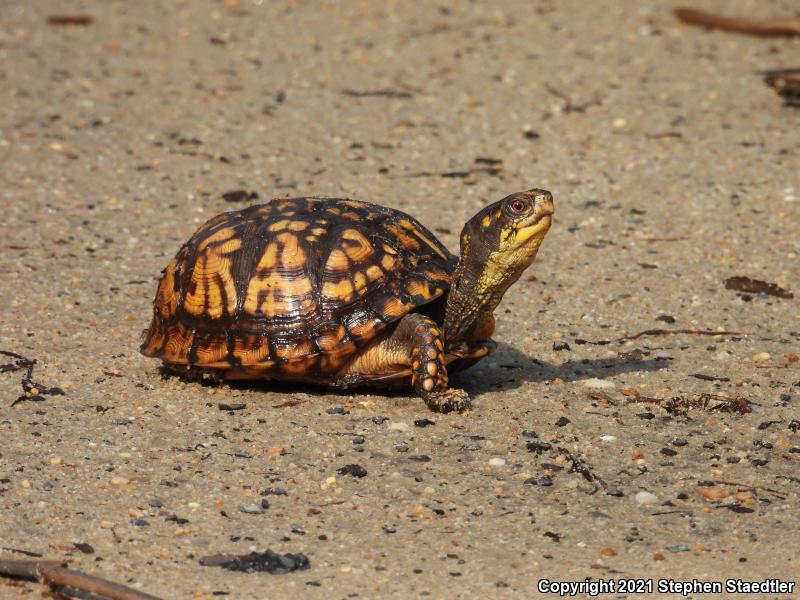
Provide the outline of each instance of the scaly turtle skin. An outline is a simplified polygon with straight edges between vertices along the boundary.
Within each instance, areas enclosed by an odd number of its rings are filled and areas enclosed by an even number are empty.
[[[469,407],[466,392],[447,389],[447,372],[469,366],[494,350],[492,312],[506,290],[532,261],[551,222],[552,197],[541,189],[515,194],[485,208],[466,224],[461,236],[462,258],[452,255],[430,231],[405,213],[378,205],[346,199],[305,198],[283,199],[219,215],[206,223],[185,244],[163,272],[154,303],[154,314],[140,350],[146,356],[160,358],[169,369],[185,373],[211,373],[227,379],[281,379],[348,387],[360,385],[411,385],[433,410],[448,411]]]

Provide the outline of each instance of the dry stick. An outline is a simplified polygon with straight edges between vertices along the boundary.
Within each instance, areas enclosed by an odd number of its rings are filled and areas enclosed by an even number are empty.
[[[674,12],[678,19],[685,23],[705,26],[723,30],[762,36],[787,36],[800,35],[800,19],[785,19],[755,20],[723,17],[702,11],[686,8],[675,8]]]
[[[0,575],[34,580],[53,586],[63,586],[113,600],[162,600],[159,598],[122,585],[87,574],[62,567],[59,563],[51,561],[15,560],[0,559]]]
[[[716,336],[726,336],[724,335],[738,336],[745,335],[744,333],[735,331],[712,331],[702,330],[680,329],[671,330],[663,329],[649,329],[640,332],[633,335],[625,336],[612,340],[601,340],[597,341],[581,340],[575,343],[586,343],[594,345],[606,345],[612,343],[619,343],[630,340],[634,340],[644,336],[654,336],[665,335],[686,334]]]
[[[729,331],[711,331],[684,329],[669,330],[663,329],[649,329],[630,336],[624,336],[616,339],[615,342],[620,342],[630,340],[634,340],[644,336],[668,335],[681,334],[706,335],[711,336],[736,335],[745,335],[741,332]]]
[[[784,492],[770,488],[768,488],[758,484],[748,484],[739,482],[735,482],[723,480],[713,480],[716,484],[733,486],[740,487],[757,490],[762,489],[777,496],[782,499],[784,499],[789,495],[785,492]]]

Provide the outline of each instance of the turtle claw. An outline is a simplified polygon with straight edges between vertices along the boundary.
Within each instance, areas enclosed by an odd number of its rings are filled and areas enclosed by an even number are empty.
[[[426,403],[432,411],[444,413],[467,411],[471,406],[471,401],[467,392],[463,390],[450,388],[438,393],[432,394],[425,398]]]

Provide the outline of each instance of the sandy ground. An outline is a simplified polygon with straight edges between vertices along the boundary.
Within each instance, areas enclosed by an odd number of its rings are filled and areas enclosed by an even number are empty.
[[[0,190],[1,223],[0,349],[37,360],[32,380],[64,391],[17,403],[24,369],[0,373],[0,544],[3,558],[23,558],[20,548],[166,598],[542,597],[537,582],[594,579],[800,580],[798,543],[800,362],[799,300],[725,290],[727,277],[748,276],[800,290],[798,223],[800,216],[800,111],[786,108],[755,72],[800,65],[798,41],[751,38],[681,26],[670,15],[671,2],[253,2],[19,2],[0,1]],[[136,352],[161,269],[199,224],[219,212],[248,204],[223,200],[222,193],[247,188],[265,200],[278,195],[349,196],[397,207],[415,215],[455,251],[461,224],[487,202],[533,186],[552,190],[557,219],[532,270],[508,294],[497,314],[499,352],[454,380],[475,398],[470,415],[434,415],[411,395],[362,392],[345,395],[300,386],[214,387],[161,378],[157,364]],[[307,555],[311,568],[284,575],[236,573],[199,564],[202,556],[267,550]],[[798,15],[796,3],[706,0],[704,8],[756,16]],[[728,331],[727,335],[653,335],[602,345],[579,342],[616,339],[650,328]],[[41,585],[2,580],[0,598],[40,598]],[[634,400],[637,396],[700,403],[683,415]],[[48,14],[91,14],[94,23],[70,28],[47,25]],[[711,394],[754,403],[750,414],[722,414]],[[367,469],[364,478],[336,472],[350,463]],[[240,511],[265,499],[269,505],[260,515]],[[218,403],[245,402],[244,410],[221,411]],[[607,598],[656,596],[616,592]]]

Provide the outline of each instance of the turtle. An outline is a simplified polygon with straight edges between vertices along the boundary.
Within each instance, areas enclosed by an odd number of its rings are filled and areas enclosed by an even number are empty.
[[[155,297],[152,320],[142,336],[141,354],[162,360],[164,368],[188,376],[212,376],[226,380],[285,380],[345,388],[360,386],[411,386],[434,412],[463,411],[471,406],[465,390],[448,388],[448,374],[471,366],[495,350],[493,312],[507,290],[533,261],[553,219],[553,198],[549,191],[532,189],[512,194],[489,205],[467,221],[460,235],[460,256],[455,255],[416,219],[399,210],[359,200],[315,197],[282,198],[217,215],[201,226],[162,272]]]

